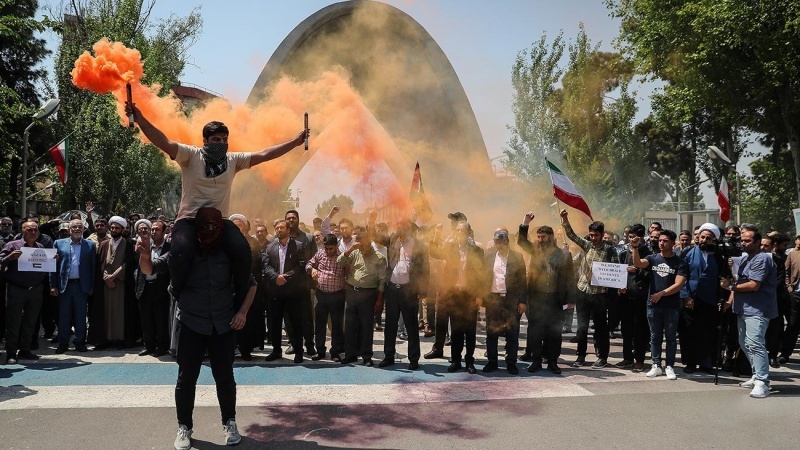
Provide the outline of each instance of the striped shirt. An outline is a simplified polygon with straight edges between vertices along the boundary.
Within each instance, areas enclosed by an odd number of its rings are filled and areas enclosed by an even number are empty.
[[[345,266],[337,261],[339,253],[338,249],[335,257],[329,257],[324,248],[316,253],[306,265],[306,271],[310,274],[313,268],[318,271],[318,276],[316,283],[319,290],[326,293],[330,293],[339,291],[345,289]]]
[[[590,294],[602,294],[608,291],[608,287],[596,286],[591,285],[592,266],[594,262],[602,262],[619,263],[619,256],[613,245],[602,242],[596,247],[591,242],[576,235],[571,226],[568,224],[563,227],[568,238],[581,248],[584,256],[584,263],[580,272],[577,286],[580,291]]]

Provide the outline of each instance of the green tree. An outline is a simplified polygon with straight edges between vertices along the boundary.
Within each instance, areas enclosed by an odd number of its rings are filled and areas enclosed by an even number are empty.
[[[751,218],[762,231],[776,230],[793,235],[795,230],[792,209],[794,198],[795,175],[792,169],[792,155],[784,143],[776,142],[772,145],[776,147],[773,152],[749,164],[752,175],[744,181],[748,188],[742,200],[743,212],[743,218]]]
[[[151,145],[141,143],[135,136],[135,131],[120,126],[115,101],[111,95],[101,95],[78,89],[72,85],[70,72],[77,57],[102,37],[124,44],[141,52],[145,71],[144,84],[161,84],[161,93],[165,94],[175,85],[186,64],[187,51],[200,32],[202,21],[197,9],[186,17],[174,17],[154,23],[149,16],[156,0],[85,0],[71,2],[58,14],[64,16],[57,26],[62,38],[56,61],[56,77],[62,104],[60,117],[73,133],[70,160],[71,174],[66,188],[59,191],[59,199],[64,206],[82,205],[87,200],[98,201],[106,210],[120,212],[153,210],[163,200],[166,191],[177,191],[180,187],[180,177],[176,170],[168,165],[163,154]]]
[[[31,117],[40,104],[40,94],[36,85],[44,79],[46,73],[39,65],[49,52],[45,46],[45,41],[36,35],[46,29],[46,23],[34,19],[39,3],[35,0],[0,0],[0,186],[5,186],[0,191],[0,203],[4,204],[7,213],[11,213],[18,198],[23,144],[23,132],[32,121]],[[48,145],[53,136],[48,124],[36,125],[30,136],[30,148],[35,149]]]
[[[325,218],[334,206],[338,206],[340,210],[335,219],[336,220],[344,218],[348,218],[356,222],[356,219],[354,211],[354,200],[350,197],[346,195],[335,194],[328,199],[317,205],[315,212],[316,217]]]

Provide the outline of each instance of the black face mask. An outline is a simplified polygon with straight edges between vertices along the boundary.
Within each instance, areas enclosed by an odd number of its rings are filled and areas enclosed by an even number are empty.
[[[207,177],[215,177],[225,172],[227,168],[227,156],[228,144],[221,142],[210,142],[205,144],[201,151],[205,161],[205,171]]]

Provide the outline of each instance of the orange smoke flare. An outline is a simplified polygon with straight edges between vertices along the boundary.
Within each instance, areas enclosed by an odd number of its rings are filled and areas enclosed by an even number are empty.
[[[143,73],[143,67],[141,61],[141,55],[138,50],[126,48],[122,43],[110,42],[104,38],[93,45],[94,57],[86,50],[75,62],[75,67],[71,73],[73,82],[78,88],[89,89],[101,95],[121,89],[127,83],[141,80]]]

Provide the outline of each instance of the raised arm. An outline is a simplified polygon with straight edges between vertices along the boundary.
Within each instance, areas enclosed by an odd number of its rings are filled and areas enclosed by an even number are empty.
[[[567,237],[584,250],[588,250],[591,246],[591,242],[588,241],[576,235],[568,219],[568,212],[563,208],[560,213],[561,220],[563,228]]]
[[[305,131],[301,131],[295,138],[289,141],[271,146],[259,151],[251,153],[250,162],[251,167],[282,156],[298,146],[304,143],[305,139]]]
[[[645,269],[649,267],[649,260],[640,258],[638,250],[638,246],[640,245],[642,238],[638,236],[634,237],[636,238],[631,239],[630,244],[632,259],[633,266],[639,269]]]
[[[517,239],[517,243],[520,247],[522,249],[531,255],[533,252],[533,244],[528,240],[529,223],[533,220],[534,216],[534,212],[527,212],[524,217],[522,223],[519,228],[519,231]]]
[[[139,109],[133,104],[126,103],[126,114],[133,114],[136,123],[142,132],[152,144],[167,154],[172,159],[176,159],[178,148],[178,144],[165,136],[163,132],[150,123],[148,119],[144,117]]]

